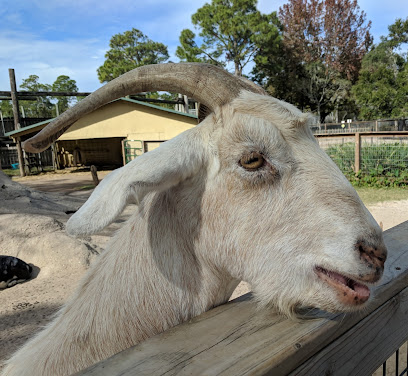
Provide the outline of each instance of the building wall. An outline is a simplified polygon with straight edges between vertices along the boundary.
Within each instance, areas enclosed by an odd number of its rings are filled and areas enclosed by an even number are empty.
[[[137,104],[119,100],[109,104],[80,119],[71,126],[58,140],[70,140],[120,137],[130,139],[149,141],[169,140],[184,131],[197,125],[197,119],[187,116],[180,115]]]

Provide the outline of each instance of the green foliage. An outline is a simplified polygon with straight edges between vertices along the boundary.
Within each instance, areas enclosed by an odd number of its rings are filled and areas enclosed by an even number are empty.
[[[222,56],[228,62],[233,62],[236,75],[242,75],[242,70],[252,59],[261,46],[269,45],[269,52],[272,51],[273,42],[279,37],[279,31],[276,24],[276,12],[269,15],[262,14],[256,9],[257,0],[212,0],[211,3],[207,3],[192,15],[192,22],[200,31],[199,35],[204,42],[199,47],[194,40],[195,34],[189,30],[183,30],[180,39],[181,45],[177,50],[177,56],[184,61],[201,61],[225,64],[219,60]]]
[[[2,116],[5,117],[13,117],[13,110],[11,101],[7,100],[4,100],[0,101],[0,111],[2,112]]]
[[[369,120],[376,119],[403,117],[408,117],[408,61],[406,55],[399,52],[401,45],[408,42],[408,18],[404,21],[398,18],[394,24],[389,26],[390,34],[386,37],[382,37],[382,41],[365,56],[363,60],[359,79],[352,91],[360,110],[360,118]]]
[[[352,83],[356,80],[362,59],[372,39],[369,33],[370,22],[366,22],[366,15],[358,6],[356,1],[350,0],[290,0],[279,9],[279,20],[282,31],[282,39],[278,46],[279,52],[271,54],[266,50],[260,49],[255,58],[256,65],[252,73],[257,81],[265,85],[267,89],[272,95],[290,102],[304,109],[308,109],[316,113],[321,121],[332,111],[349,103],[349,93]]]
[[[73,97],[42,97],[36,97],[35,100],[19,100],[20,111],[24,111],[25,117],[30,117],[47,118],[56,116],[55,102],[57,103],[59,114],[66,110],[74,99]],[[76,85],[76,81],[65,75],[60,75],[52,85],[40,83],[38,75],[30,75],[28,78],[24,79],[20,87],[21,91],[44,91],[75,92],[79,90]],[[13,113],[11,101],[1,101],[0,108],[4,117],[13,117]]]
[[[37,97],[35,101],[19,101],[20,106],[23,107],[24,113],[26,117],[51,117],[52,115],[53,104],[51,102],[50,97]],[[51,85],[39,83],[39,76],[35,75],[30,75],[28,78],[24,79],[22,85],[21,83],[20,88],[23,91],[51,91]]]
[[[55,81],[52,85],[52,91],[59,92],[77,92],[78,88],[76,84],[76,81],[65,75],[60,75]],[[69,107],[70,103],[74,102],[74,97],[56,97],[52,99],[56,99],[57,103],[59,113],[66,111]]]
[[[178,94],[165,92],[150,92],[146,94],[147,99],[148,98],[156,99],[169,100],[177,100]],[[174,110],[175,106],[174,104],[158,103],[153,103],[154,105]]]
[[[408,186],[408,145],[399,143],[391,144],[367,145],[361,147],[361,170],[356,173],[354,171],[354,159],[355,147],[354,143],[347,143],[342,145],[332,146],[326,150],[327,153],[340,169],[347,177],[353,185],[360,187],[403,187]]]
[[[206,46],[199,47],[196,43],[194,39],[197,36],[192,31],[188,29],[184,29],[181,33],[179,38],[181,46],[177,46],[176,55],[181,61],[186,62],[195,62],[208,63],[221,66],[226,65],[217,60],[221,54],[219,51],[215,50],[210,52]]]
[[[159,42],[155,42],[150,39],[139,30],[133,28],[129,31],[126,31],[122,34],[117,34],[112,37],[109,44],[110,48],[105,55],[106,59],[104,63],[97,71],[100,82],[108,82],[133,69],[144,65],[162,63],[168,60],[169,56],[167,46]]]
[[[394,24],[390,25],[388,28],[389,30],[389,34],[387,38],[383,38],[383,41],[388,41],[389,43],[395,47],[399,47],[403,44],[408,43],[408,18],[404,20],[400,19],[397,19]]]

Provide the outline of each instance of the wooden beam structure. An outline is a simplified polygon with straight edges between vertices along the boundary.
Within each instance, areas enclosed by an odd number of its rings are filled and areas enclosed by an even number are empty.
[[[27,100],[27,98],[31,98],[31,97],[35,98],[41,96],[87,96],[91,94],[90,92],[65,92],[43,91],[32,91],[28,92],[24,91],[16,91],[16,95],[21,99]],[[0,96],[3,97],[11,97],[11,92],[9,91],[0,91]]]
[[[21,129],[20,122],[20,117],[18,101],[16,84],[15,75],[14,69],[9,69],[9,75],[10,81],[11,93],[13,112],[14,124],[15,130]],[[25,170],[24,157],[20,138],[17,138],[16,140],[18,157],[20,176],[23,177],[26,175]]]
[[[408,221],[385,232],[384,237],[389,253],[385,266],[385,272],[380,284],[372,289],[374,297],[371,304],[364,311],[351,314],[332,314],[316,311],[301,321],[295,322],[268,310],[259,310],[250,294],[218,307],[107,359],[78,373],[83,376],[178,375],[321,375],[350,375],[355,374],[368,375],[373,372],[408,339]]]
[[[65,92],[43,91],[32,91],[28,92],[24,91],[16,91],[15,93],[18,99],[23,100],[36,100],[37,97],[46,96],[55,97],[62,96],[79,97],[83,97],[87,96],[91,94],[91,92]],[[146,102],[154,103],[173,104],[180,104],[184,105],[189,102],[195,103],[195,101],[183,97],[176,100],[169,100],[165,99],[151,98],[136,96],[131,95],[131,98],[139,101]],[[0,100],[12,100],[11,91],[0,91]]]

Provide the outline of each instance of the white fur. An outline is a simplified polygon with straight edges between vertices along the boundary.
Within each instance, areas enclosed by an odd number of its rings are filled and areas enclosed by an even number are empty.
[[[355,245],[360,239],[379,247],[383,247],[381,231],[348,182],[328,156],[320,150],[308,127],[309,117],[290,105],[269,97],[243,92],[240,97],[216,111],[197,127],[182,134],[106,177],[87,202],[68,222],[67,230],[74,235],[95,233],[110,223],[119,215],[128,202],[138,202],[138,210],[115,236],[81,282],[73,297],[66,303],[52,323],[29,342],[9,360],[3,376],[68,375],[227,301],[239,281],[244,280],[251,284],[259,303],[290,315],[300,306],[313,306],[331,311],[349,311],[362,307],[351,307],[339,300],[334,290],[318,278],[313,268],[317,265],[352,276],[365,275],[370,272],[359,258]],[[242,155],[254,151],[262,152],[269,167],[252,173],[246,170],[239,164]]]

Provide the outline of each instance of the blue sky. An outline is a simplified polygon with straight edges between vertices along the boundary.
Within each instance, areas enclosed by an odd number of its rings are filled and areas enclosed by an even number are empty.
[[[76,80],[80,91],[92,91],[101,86],[97,78],[96,69],[103,64],[105,53],[112,35],[126,31],[134,27],[140,30],[150,38],[167,45],[172,61],[178,61],[174,54],[178,44],[178,38],[182,29],[189,28],[194,30],[191,21],[191,15],[200,7],[205,4],[206,0],[117,0],[113,1],[103,0],[0,0],[0,90],[9,90],[8,68],[15,68],[18,85],[31,74],[39,75],[41,83],[53,83],[59,75],[64,74]],[[379,36],[387,34],[387,26],[393,23],[395,19],[408,17],[408,0],[359,0],[359,5],[367,14],[367,18],[373,22],[371,30],[376,42],[380,41]],[[258,0],[258,7],[264,14],[278,9],[286,0]]]

